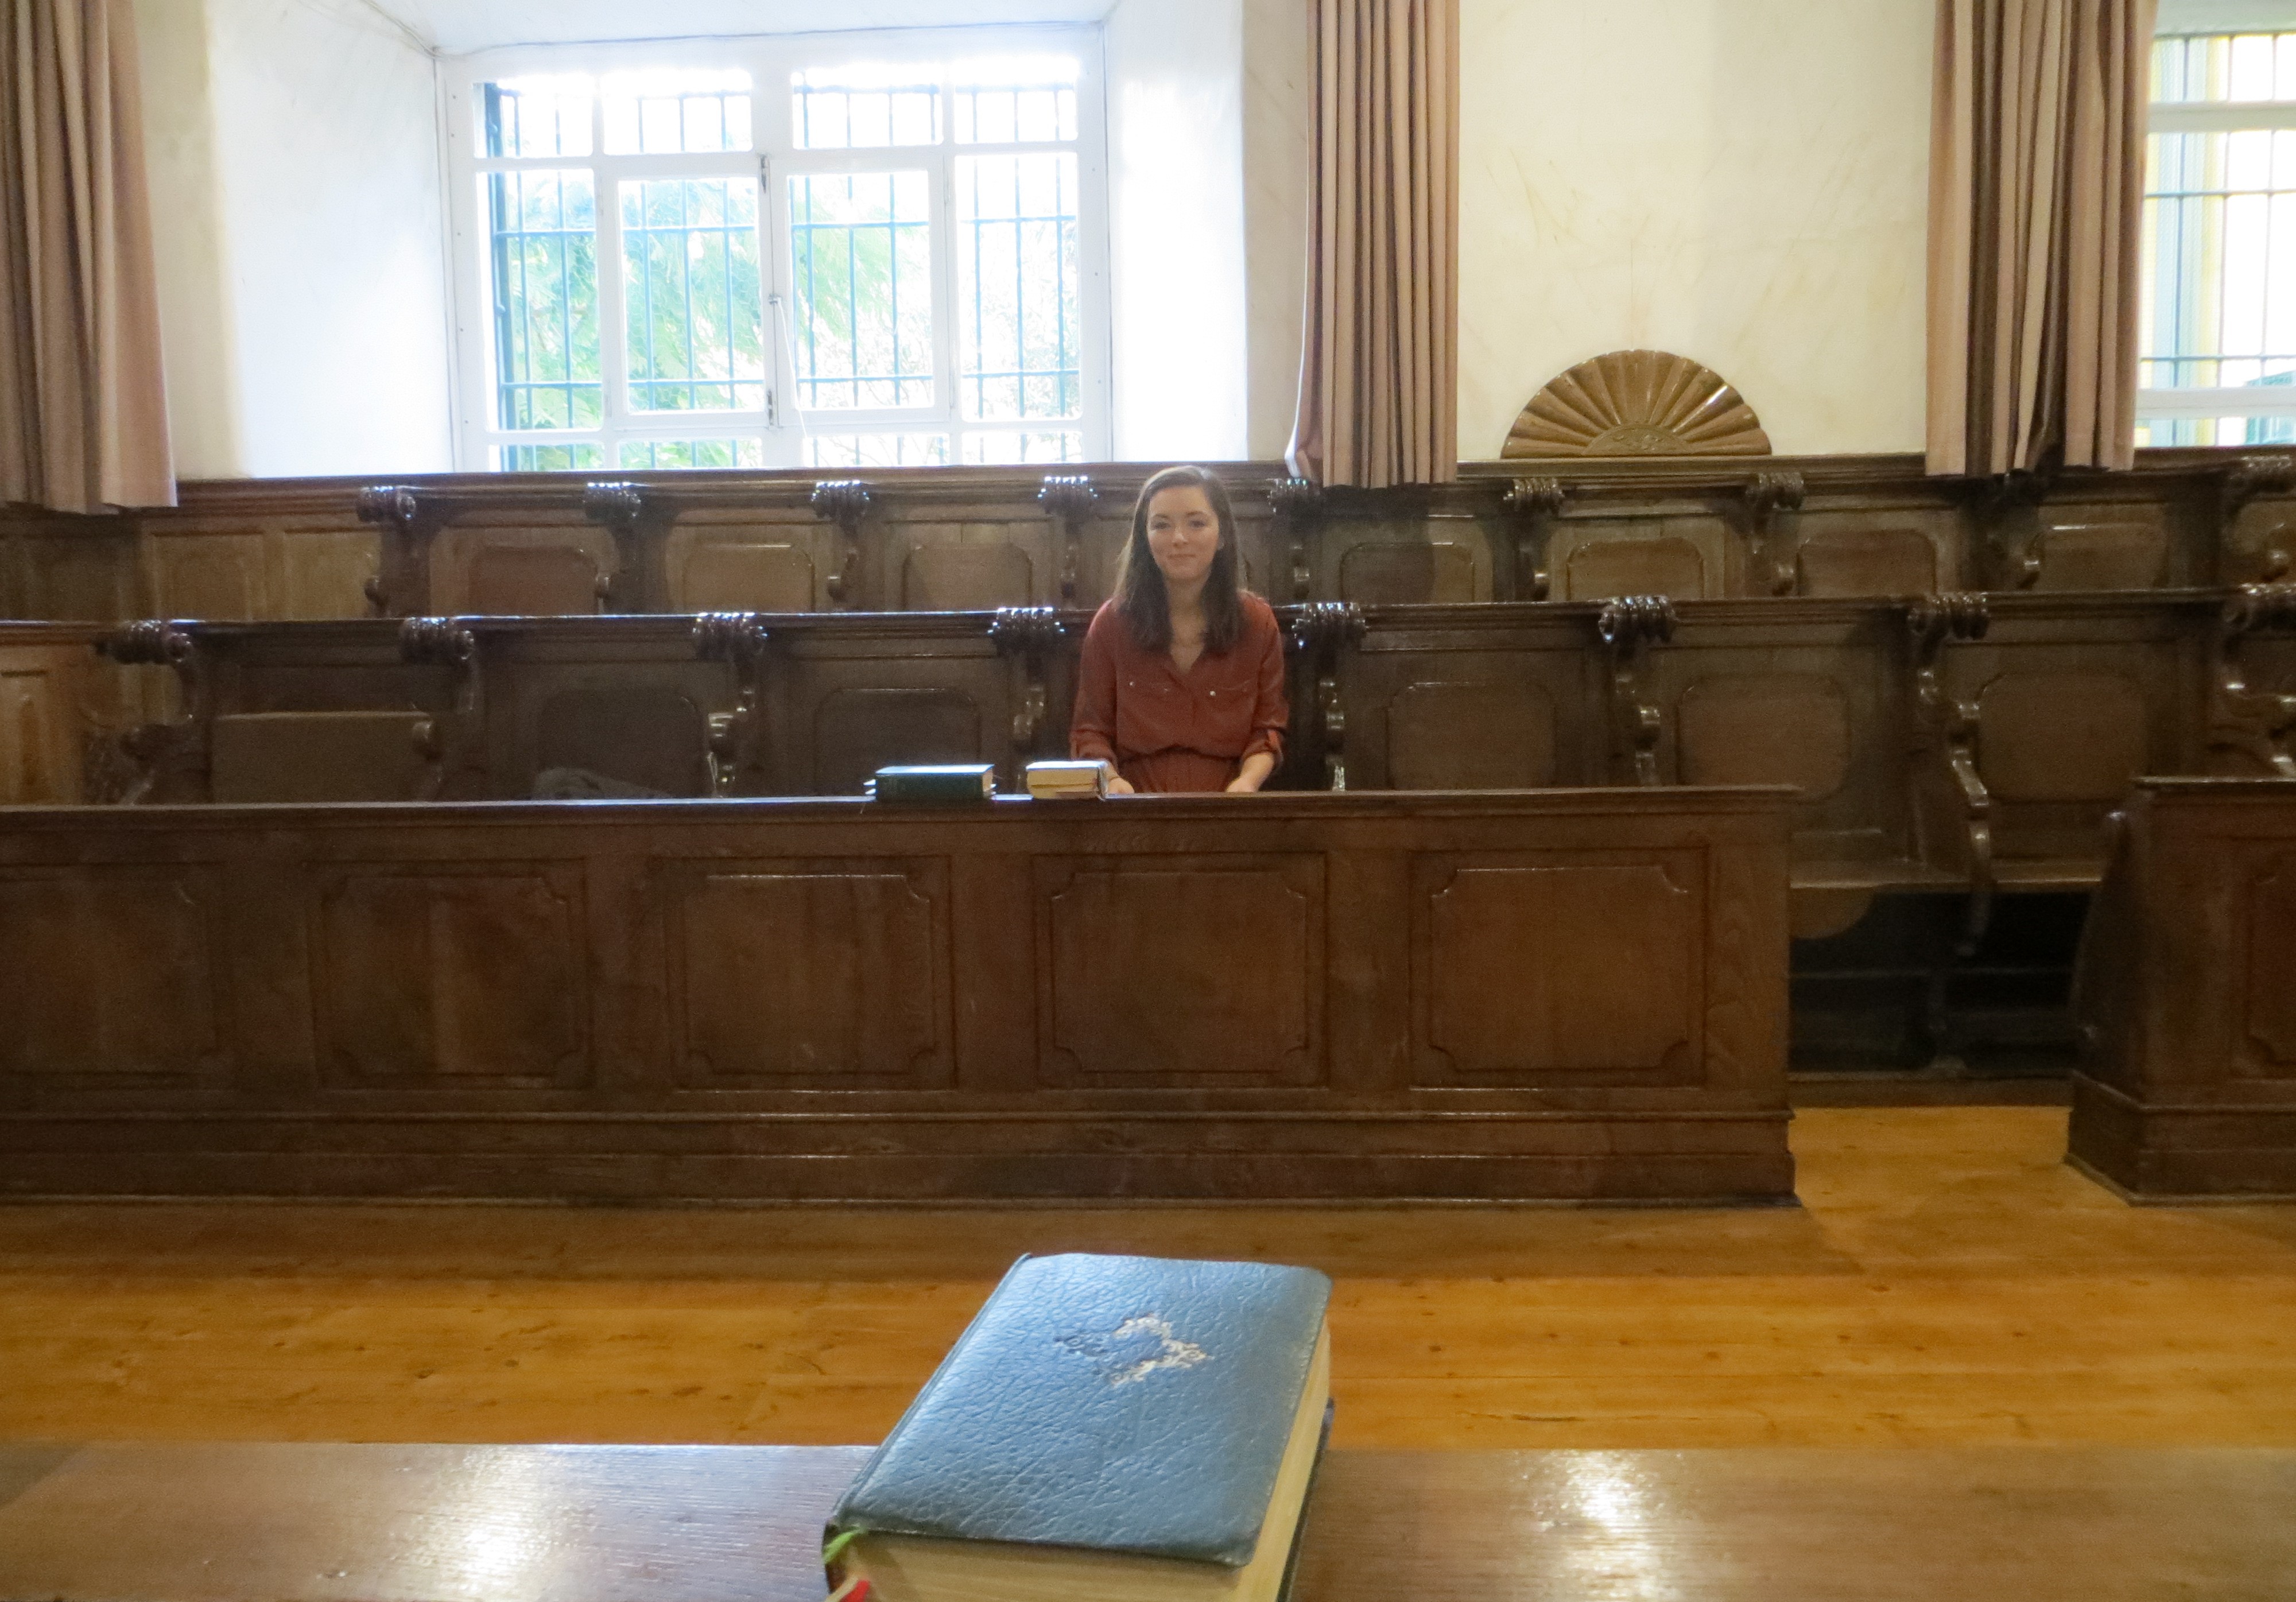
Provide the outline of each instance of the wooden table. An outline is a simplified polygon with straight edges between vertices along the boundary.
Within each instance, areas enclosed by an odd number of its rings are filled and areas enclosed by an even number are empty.
[[[2296,1580],[2296,1450],[1976,1450],[1332,1453],[1312,1507],[1299,1602],[1405,1602],[1410,1598],[1697,1598],[1702,1602],[1924,1598],[2287,1598]],[[0,1447],[0,1598],[20,1602],[614,1602],[634,1598],[739,1602],[818,1602],[824,1589],[815,1557],[823,1518],[865,1448],[266,1445]]]

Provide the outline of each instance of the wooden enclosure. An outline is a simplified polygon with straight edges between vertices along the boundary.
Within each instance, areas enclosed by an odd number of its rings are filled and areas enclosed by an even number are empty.
[[[2112,864],[2097,897],[2083,947],[2075,1011],[2085,1053],[2075,1080],[2070,1147],[2074,1160],[2136,1199],[2296,1197],[2296,780],[2143,780],[2116,814]]]
[[[1784,1104],[1786,883],[1783,796],[1771,791],[1686,789],[1501,795],[1177,797],[939,809],[834,801],[20,809],[0,833],[0,959],[14,1025],[0,1040],[0,1189],[10,1195],[420,1195],[914,1201],[1066,1197],[1785,1200],[1792,1190]]]

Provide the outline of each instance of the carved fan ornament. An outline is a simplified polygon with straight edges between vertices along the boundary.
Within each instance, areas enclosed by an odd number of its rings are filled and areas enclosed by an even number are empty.
[[[1718,374],[1687,357],[1650,349],[1611,352],[1576,366],[1551,381],[1529,402],[1512,427],[1501,454],[1503,458],[1660,455],[1767,456],[1772,448],[1753,411]]]

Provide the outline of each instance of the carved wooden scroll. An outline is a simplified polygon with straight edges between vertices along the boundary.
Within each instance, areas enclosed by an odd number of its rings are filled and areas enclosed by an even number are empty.
[[[1660,782],[1656,754],[1664,723],[1661,710],[1649,696],[1645,678],[1649,646],[1670,640],[1677,620],[1672,602],[1663,596],[1636,596],[1606,601],[1597,617],[1597,630],[1611,656],[1611,719],[1614,769],[1630,773],[1636,785],[1656,785]]]
[[[1059,571],[1059,595],[1063,603],[1074,603],[1079,590],[1084,528],[1098,498],[1098,492],[1088,475],[1051,474],[1044,478],[1037,495],[1038,502],[1062,528],[1062,553]]]
[[[824,584],[832,603],[849,608],[857,604],[861,554],[860,531],[873,500],[870,486],[863,480],[817,481],[808,502],[816,516],[837,525],[842,536],[840,554],[835,568]]]
[[[2045,538],[2036,511],[2047,498],[2054,478],[2051,472],[2020,469],[1979,481],[1976,490],[1976,517],[1995,563],[1998,588],[2011,590],[2032,589],[2042,573]]]
[[[709,767],[713,794],[736,794],[739,776],[761,768],[765,729],[763,670],[770,636],[760,613],[737,612],[702,613],[695,618],[693,632],[696,655],[702,660],[725,661],[734,667],[737,690],[734,710],[710,715],[708,721]]]
[[[1701,363],[1672,353],[1639,349],[1611,352],[1572,367],[1551,381],[1529,402],[1512,427],[1501,452],[1503,458],[1660,455],[1768,456],[1773,448],[1753,410],[1726,381]]]
[[[1041,743],[1048,724],[1048,701],[1046,670],[1046,656],[1066,633],[1058,613],[1050,607],[1010,607],[998,609],[988,632],[1000,653],[1014,664],[1022,680],[1010,731],[1017,760],[1023,762],[1045,753]]]
[[[1550,597],[1551,578],[1547,557],[1553,520],[1563,505],[1569,492],[1558,478],[1551,477],[1513,478],[1502,497],[1502,505],[1515,522],[1513,600],[1521,601],[1545,601]]]
[[[2212,644],[2212,672],[2208,733],[2210,751],[2230,752],[2243,771],[2296,778],[2296,760],[2288,750],[2288,735],[2296,726],[2296,696],[2249,688],[2243,642],[2255,631],[2296,629],[2296,584],[2245,585],[2224,605]]]
[[[2283,453],[2242,456],[2220,480],[2216,545],[2220,563],[2229,552],[2233,530],[2244,505],[2260,493],[2284,493],[2296,487],[2296,457]],[[2292,560],[2287,523],[2284,522],[2274,530],[2260,560],[2261,576],[2267,582],[2278,582],[2290,572]]]
[[[1940,672],[1944,650],[1950,642],[1981,639],[1990,627],[1989,604],[1982,593],[1954,591],[1917,598],[1906,607],[1906,621],[1912,642],[1915,693],[1912,738],[1916,753],[1933,756],[1941,766],[1958,809],[1958,821],[1967,857],[1970,901],[1957,957],[1972,956],[1989,923],[1994,884],[1990,795],[1978,771],[1976,752],[1980,716],[1976,704],[1956,698],[1945,685]]]
[[[1305,478],[1292,477],[1272,481],[1267,496],[1275,518],[1279,542],[1287,557],[1290,596],[1293,601],[1305,601],[1311,592],[1310,540],[1322,522],[1326,504],[1323,486]]]
[[[1777,512],[1800,510],[1806,497],[1806,482],[1800,472],[1783,471],[1759,473],[1746,484],[1743,493],[1749,521],[1749,553],[1752,588],[1779,596],[1792,593],[1797,584],[1794,568],[1783,556],[1775,542],[1775,522]]]
[[[653,510],[644,486],[633,482],[594,481],[584,485],[581,507],[586,519],[607,529],[614,542],[616,555],[615,571],[599,580],[599,596],[608,612],[644,611],[646,601],[640,580],[645,542],[642,539],[641,527]]]
[[[185,779],[204,793],[209,727],[211,712],[207,670],[193,634],[179,623],[165,620],[144,620],[130,623],[95,642],[95,652],[121,665],[162,665],[175,672],[180,699],[176,717],[168,722],[139,726],[120,736],[118,744],[129,771],[119,799],[128,805],[144,802],[172,781]]]
[[[358,522],[380,526],[386,532],[378,571],[363,586],[363,593],[376,615],[384,616],[420,603],[427,590],[428,552],[415,532],[425,509],[414,489],[402,486],[380,485],[359,489],[355,500],[355,513]]]
[[[1321,759],[1318,764],[1324,789],[1341,792],[1347,789],[1345,748],[1347,724],[1339,677],[1342,651],[1362,639],[1368,625],[1361,607],[1350,602],[1323,602],[1302,604],[1292,625],[1292,641],[1314,675],[1314,728],[1297,732],[1304,738],[1303,754],[1310,751]]]
[[[452,782],[468,768],[482,776],[486,765],[481,674],[475,633],[458,619],[414,616],[401,623],[398,640],[401,660],[411,664],[442,666],[449,670],[452,693],[447,727],[440,728],[436,719],[425,719],[415,732],[416,748],[430,768],[419,800],[438,800],[447,795]]]

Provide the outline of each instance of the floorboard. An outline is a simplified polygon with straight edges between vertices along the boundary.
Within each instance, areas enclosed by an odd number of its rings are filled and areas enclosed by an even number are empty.
[[[1014,1255],[1068,1249],[1244,1256],[1316,1264],[1334,1276],[1336,1442],[1348,1447],[1592,1448],[2038,1444],[2296,1445],[2296,1207],[2130,1208],[2064,1166],[2061,1107],[1810,1109],[1794,1124],[1802,1208],[1742,1211],[1606,1210],[705,1211],[179,1204],[0,1208],[0,1439],[841,1443],[879,1437]]]

